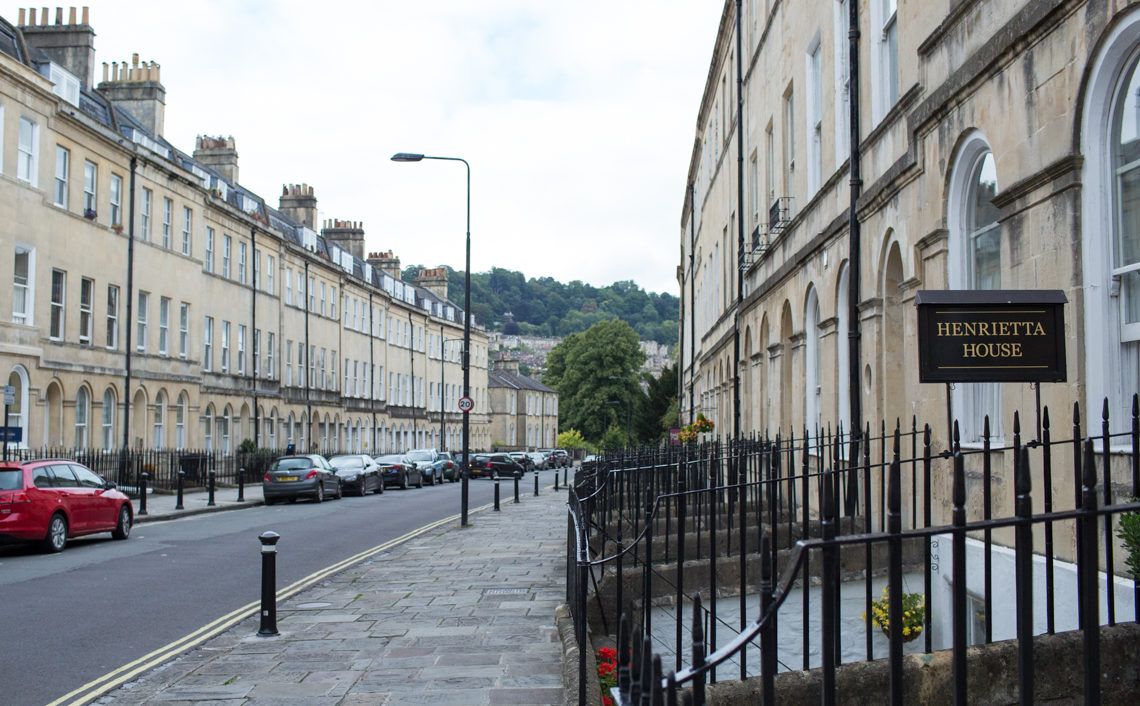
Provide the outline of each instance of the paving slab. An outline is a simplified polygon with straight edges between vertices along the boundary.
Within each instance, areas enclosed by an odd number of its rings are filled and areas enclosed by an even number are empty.
[[[95,704],[248,706],[303,704],[307,706],[383,706],[428,704],[470,706],[563,704],[562,655],[553,614],[565,593],[565,495],[546,488],[540,496],[524,495],[520,504],[507,503],[500,512],[487,510],[473,513],[468,528],[453,525],[410,539],[277,604],[279,636],[258,638],[259,618],[252,616],[196,648],[101,696]],[[260,489],[246,487],[247,502],[240,504],[231,496],[218,498],[225,509],[238,509],[260,501]],[[151,503],[154,520],[178,514],[161,500]],[[205,505],[200,497],[187,504],[197,513]]]

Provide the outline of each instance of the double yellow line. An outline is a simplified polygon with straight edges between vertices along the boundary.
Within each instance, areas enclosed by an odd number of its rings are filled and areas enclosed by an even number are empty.
[[[261,601],[253,601],[209,623],[189,634],[114,670],[80,687],[51,702],[46,706],[59,706],[63,704],[78,706],[85,704],[143,673],[156,667],[181,653],[199,645],[245,619],[258,614]],[[461,515],[453,515],[424,526],[317,571],[277,591],[277,601],[281,602],[329,576],[416,537],[458,520]],[[470,511],[477,512],[491,506],[485,505]]]

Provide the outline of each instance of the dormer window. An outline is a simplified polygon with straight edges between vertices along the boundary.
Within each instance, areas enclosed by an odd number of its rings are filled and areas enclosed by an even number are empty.
[[[52,61],[48,66],[48,78],[53,84],[53,92],[58,96],[75,107],[79,107],[80,81],[76,76]]]

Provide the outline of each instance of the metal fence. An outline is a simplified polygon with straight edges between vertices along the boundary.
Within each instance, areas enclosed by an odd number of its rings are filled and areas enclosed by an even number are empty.
[[[921,628],[924,652],[933,651],[932,602],[939,540],[950,545],[950,624],[947,641],[953,655],[953,702],[966,703],[966,646],[994,640],[994,545],[1012,550],[1014,585],[1001,589],[1015,596],[1021,702],[1033,702],[1033,610],[1046,612],[1042,632],[1055,633],[1058,623],[1086,626],[1117,623],[1117,601],[1132,603],[1127,620],[1136,620],[1140,589],[1133,580],[1129,596],[1115,596],[1122,561],[1114,538],[1119,513],[1140,511],[1140,503],[1120,501],[1140,495],[1140,408],[1135,398],[1129,427],[1112,433],[1106,405],[1099,435],[1083,436],[1076,404],[1070,436],[1054,441],[1047,408],[1032,439],[1023,440],[1016,414],[1012,444],[997,446],[987,433],[978,448],[961,448],[956,427],[951,449],[933,449],[930,427],[865,429],[854,438],[842,432],[628,451],[604,454],[593,468],[579,470],[571,490],[568,523],[567,589],[581,655],[588,649],[587,622],[618,639],[618,678],[622,704],[657,703],[683,695],[703,705],[706,686],[731,666],[732,678],[749,677],[749,658],[758,661],[763,703],[774,703],[774,676],[779,668],[821,667],[824,704],[836,703],[836,669],[843,660],[840,586],[844,578],[861,583],[864,615],[872,615],[873,584],[885,581],[889,625],[903,625],[903,573],[921,574],[924,605]],[[981,620],[967,613],[967,539],[982,544]],[[1100,700],[1098,630],[1084,630],[1084,702]],[[891,703],[902,703],[903,638],[900,629],[887,632]],[[796,647],[800,660],[784,657],[788,642],[775,639],[780,618],[803,625]],[[878,629],[867,620],[860,628],[865,660],[874,659]],[[1034,606],[1034,552],[1044,560],[1044,600]],[[1060,585],[1057,565],[1075,563],[1076,586]],[[731,619],[717,614],[726,595],[740,598]],[[1053,477],[1072,474],[1072,491],[1055,489]],[[585,704],[584,667],[580,665],[579,702]],[[1005,499],[993,491],[1002,485],[1014,489]],[[749,617],[748,595],[760,602]],[[931,483],[949,475],[951,483]]]
[[[255,452],[221,452],[212,450],[132,449],[126,451],[59,447],[8,449],[8,458],[16,461],[41,458],[64,458],[78,461],[106,479],[113,482],[127,494],[137,497],[141,474],[148,473],[147,486],[157,491],[174,491],[181,471],[185,488],[202,487],[206,485],[209,471],[215,471],[217,485],[238,485],[238,474],[244,469],[243,482],[258,482],[274,458],[285,454],[284,450],[272,450],[262,449]]]

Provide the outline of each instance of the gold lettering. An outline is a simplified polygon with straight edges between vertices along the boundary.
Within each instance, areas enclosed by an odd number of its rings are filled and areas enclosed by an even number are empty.
[[[1011,343],[1011,350],[1010,357],[1022,357],[1022,343]]]
[[[938,330],[937,336],[941,337],[950,335],[949,333],[950,327],[948,323],[944,322],[940,322],[937,324]]]
[[[1035,328],[1032,335],[1037,335],[1042,336],[1046,335],[1045,331],[1039,322],[1032,322]]]

